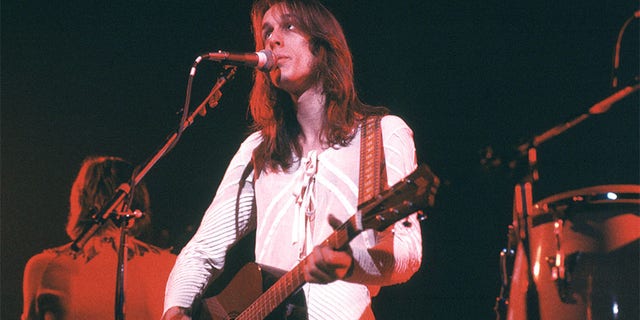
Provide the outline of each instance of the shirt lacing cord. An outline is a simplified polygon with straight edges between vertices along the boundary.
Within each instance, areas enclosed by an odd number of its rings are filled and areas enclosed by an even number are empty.
[[[297,190],[294,194],[296,201],[296,212],[294,217],[292,235],[292,245],[298,246],[299,260],[301,260],[308,254],[307,250],[312,247],[312,223],[315,217],[315,178],[317,171],[317,164],[318,160],[316,150],[311,150],[306,157],[301,159],[301,167],[305,169],[299,171],[298,182],[298,186],[293,190]]]

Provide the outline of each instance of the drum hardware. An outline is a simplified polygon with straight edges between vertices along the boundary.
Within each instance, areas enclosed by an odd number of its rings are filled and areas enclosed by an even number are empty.
[[[513,220],[512,224],[508,226],[507,239],[507,247],[502,249],[499,254],[500,268],[500,278],[501,280],[500,291],[494,306],[494,310],[497,320],[506,319],[509,305],[509,294],[511,290],[513,271],[516,255],[516,248],[519,243],[528,243],[527,227],[530,213],[533,209],[532,190],[532,182],[528,181],[516,185],[514,189],[513,216]],[[526,246],[520,246],[519,249],[529,260],[528,245]],[[529,152],[529,162],[535,164],[535,152]],[[537,177],[536,171],[531,170],[531,175],[527,176],[531,178]],[[535,304],[537,300],[537,296],[531,296],[530,300]],[[535,285],[531,278],[528,283],[534,287]],[[529,292],[535,293],[535,289],[530,289]]]
[[[574,278],[574,271],[579,263],[583,254],[582,252],[577,252],[567,256],[564,260],[561,254],[558,254],[554,257],[547,257],[546,259],[551,269],[551,277],[555,282],[560,300],[564,303],[569,304],[576,304],[578,300],[574,297],[577,293],[575,286],[573,282]],[[563,261],[561,263],[557,263],[558,259]]]
[[[533,210],[532,182],[524,182],[515,186],[514,193],[513,223],[513,227],[515,230],[515,241],[524,241],[528,239],[527,231],[531,213]]]
[[[500,252],[500,292],[494,308],[499,319],[562,319],[571,320],[598,319],[638,318],[638,307],[638,258],[640,235],[640,185],[610,185],[590,187],[553,196],[538,202],[535,208],[531,206],[531,184],[540,180],[537,164],[536,147],[578,125],[592,116],[606,113],[616,103],[640,89],[640,84],[636,83],[623,88],[593,105],[585,112],[553,127],[533,137],[515,148],[516,156],[504,158],[495,154],[493,148],[487,148],[481,164],[489,169],[501,167],[506,164],[517,181],[514,200],[513,223],[509,227],[509,235],[516,237],[516,243],[508,242],[508,246]],[[617,74],[620,40],[627,25],[631,20],[640,18],[640,11],[636,11],[625,23],[619,35],[614,57],[613,88],[617,89]],[[525,155],[528,161],[525,169]]]
[[[496,314],[497,319],[503,319],[506,314],[509,302],[509,294],[512,276],[513,267],[515,256],[515,251],[512,246],[517,243],[517,238],[514,227],[511,224],[508,229],[508,240],[507,247],[502,249],[499,254],[500,270],[500,279],[501,283],[499,295],[496,299],[496,302],[494,306],[494,311]]]
[[[562,258],[561,246],[561,242],[562,230],[564,225],[564,221],[562,219],[558,219],[554,224],[554,233],[556,245],[556,255],[552,258],[553,262],[552,267],[552,277],[555,281],[559,279],[561,280],[565,279],[565,270],[564,261]],[[547,259],[549,262],[550,260],[548,257]]]
[[[551,278],[555,281],[560,299],[565,303],[575,304],[577,301],[573,296],[575,292],[572,287],[571,282],[571,278],[573,267],[575,266],[577,255],[573,254],[565,259],[561,250],[562,246],[562,233],[564,225],[564,220],[562,219],[556,218],[554,225],[555,250],[556,250],[555,256],[550,256],[545,259],[549,265],[551,272]],[[571,259],[572,262],[568,268],[567,264],[567,260]],[[556,215],[555,210],[553,215]]]

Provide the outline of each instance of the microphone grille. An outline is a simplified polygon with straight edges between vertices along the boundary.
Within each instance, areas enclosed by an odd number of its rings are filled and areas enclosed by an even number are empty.
[[[271,70],[275,67],[276,62],[276,58],[272,51],[265,49],[258,52],[257,52],[259,59],[258,63],[257,68],[262,71],[267,71],[267,72]]]

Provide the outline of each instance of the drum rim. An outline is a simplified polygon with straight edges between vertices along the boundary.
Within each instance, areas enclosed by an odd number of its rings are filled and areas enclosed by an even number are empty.
[[[551,204],[567,198],[578,196],[591,196],[608,192],[614,192],[620,194],[640,194],[640,185],[632,184],[611,184],[607,185],[599,185],[577,189],[552,195],[536,202],[534,207],[539,208],[545,204]],[[640,198],[638,198],[638,203],[640,203]]]

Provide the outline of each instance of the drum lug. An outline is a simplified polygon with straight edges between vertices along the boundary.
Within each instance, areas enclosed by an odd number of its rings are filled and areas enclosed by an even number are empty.
[[[562,235],[564,224],[564,220],[560,218],[556,218],[554,225],[554,232],[556,244],[556,252],[555,256],[546,257],[546,260],[550,266],[552,279],[555,281],[559,296],[562,302],[570,304],[575,304],[577,301],[573,296],[575,292],[571,284],[571,272],[575,264],[577,257],[575,254],[568,257],[570,261],[565,261],[564,253],[562,251]]]
[[[577,252],[570,255],[565,259],[561,260],[563,262],[557,263],[558,259],[563,259],[558,255],[545,258],[551,269],[551,275],[556,284],[559,296],[562,302],[569,304],[575,304],[578,302],[575,298],[576,291],[572,283],[573,273],[575,267],[580,259],[581,253]]]
[[[555,257],[547,257],[546,259],[549,264],[551,268],[551,275],[553,280],[564,280],[566,275],[565,274],[565,267],[563,258],[562,247],[562,235],[564,224],[564,220],[562,219],[556,218],[554,224],[554,234],[555,238],[556,252]]]

